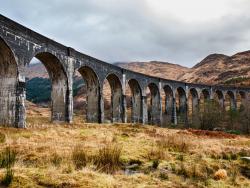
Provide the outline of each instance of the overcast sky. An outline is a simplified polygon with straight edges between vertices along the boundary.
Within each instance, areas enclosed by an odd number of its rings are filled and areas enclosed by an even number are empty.
[[[144,61],[157,60],[175,63],[190,67],[200,61],[209,54],[214,53],[223,53],[229,55],[250,49],[250,0],[39,0],[1,0],[0,13],[32,29],[65,45],[70,46],[84,53],[105,61],[111,62],[124,61]]]

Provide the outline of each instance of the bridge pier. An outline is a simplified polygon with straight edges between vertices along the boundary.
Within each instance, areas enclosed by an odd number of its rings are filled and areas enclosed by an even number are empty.
[[[171,122],[175,125],[177,125],[178,121],[177,123],[177,114],[176,107],[177,109],[176,103],[176,99],[177,98],[173,97],[172,102],[172,115]]]
[[[147,96],[142,96],[141,99],[141,104],[142,108],[141,119],[142,124],[148,124],[148,113],[147,100]]]
[[[16,95],[16,113],[15,118],[16,122],[15,123],[15,127],[20,128],[26,128],[26,110],[25,106],[26,94],[25,83],[25,79],[23,80],[18,80]]]

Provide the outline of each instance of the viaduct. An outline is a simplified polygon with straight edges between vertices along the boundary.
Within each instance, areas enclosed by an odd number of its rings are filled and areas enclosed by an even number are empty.
[[[179,120],[178,116],[183,116],[184,121],[190,121],[188,118],[188,107],[193,112],[199,110],[200,103],[205,100],[217,99],[222,108],[226,108],[226,98],[231,109],[236,109],[238,104],[237,100],[239,97],[242,104],[248,97],[250,88],[243,88],[196,84],[182,82],[154,77],[124,69],[99,60],[79,52],[54,41],[31,30],[1,15],[0,16],[0,125],[21,128],[26,128],[26,115],[25,102],[26,98],[25,79],[24,71],[30,63],[33,57],[39,59],[47,69],[52,84],[51,99],[51,120],[58,122],[66,122],[71,123],[73,120],[73,76],[76,71],[80,73],[87,85],[87,121],[100,123],[104,122],[104,109],[103,90],[104,80],[108,80],[111,90],[111,100],[112,122],[127,122],[126,103],[126,88],[129,87],[131,92],[131,122],[146,124],[161,124],[167,116],[173,124],[177,124]],[[188,106],[188,99],[191,97],[192,104]],[[147,94],[147,87],[150,92],[150,98]],[[160,95],[164,92],[164,100]]]

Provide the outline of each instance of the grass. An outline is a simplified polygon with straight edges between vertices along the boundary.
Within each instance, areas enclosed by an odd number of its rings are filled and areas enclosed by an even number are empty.
[[[0,132],[4,135],[4,142],[0,142],[0,154],[10,145],[16,152],[15,163],[13,168],[14,175],[9,187],[84,187],[118,187],[250,187],[250,181],[246,174],[248,166],[241,161],[240,156],[249,156],[250,152],[250,141],[249,137],[236,135],[232,137],[225,137],[213,135],[198,134],[191,131],[174,129],[160,128],[152,126],[146,126],[126,124],[86,124],[80,117],[76,117],[72,125],[61,124],[61,125],[49,123],[48,117],[33,114],[28,117],[28,129],[0,128]],[[227,177],[217,180],[214,174],[221,169],[227,171]],[[6,169],[0,169],[0,180],[5,179]]]

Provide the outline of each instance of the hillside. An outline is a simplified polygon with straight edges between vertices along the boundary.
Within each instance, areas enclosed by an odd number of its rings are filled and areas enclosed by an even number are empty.
[[[146,74],[153,76],[164,78],[166,79],[179,80],[179,77],[184,74],[191,70],[190,69],[186,67],[177,64],[173,64],[165,62],[153,61],[149,61],[151,62],[139,62],[119,63],[115,63],[115,65],[119,66],[126,69],[141,73]]]
[[[241,52],[231,56],[227,56],[222,54],[212,54],[208,56],[199,63],[194,66],[191,70],[179,78],[180,80],[188,82],[200,83],[213,84],[220,84],[241,85],[245,85],[245,86],[250,84],[250,51],[244,51],[246,52]]]

